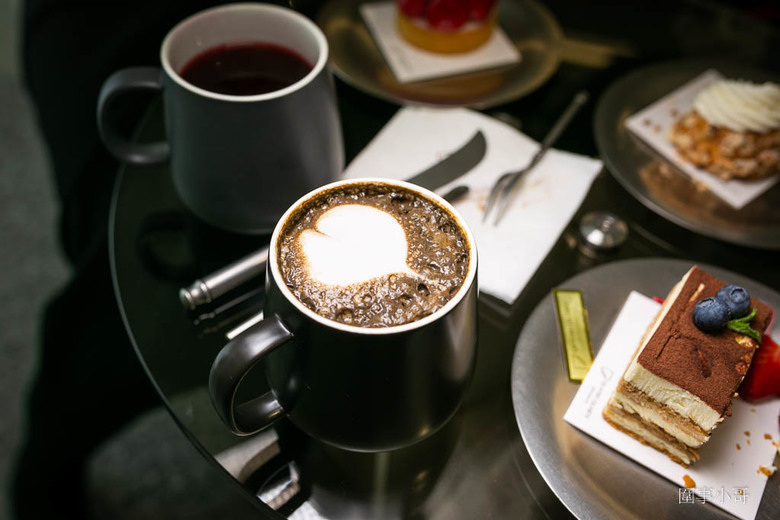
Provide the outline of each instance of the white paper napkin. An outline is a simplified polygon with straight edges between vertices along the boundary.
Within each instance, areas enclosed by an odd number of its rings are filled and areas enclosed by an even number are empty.
[[[654,449],[615,429],[603,419],[601,412],[629,363],[645,331],[656,315],[660,305],[651,299],[632,291],[566,413],[564,420],[649,469],[679,485],[677,500],[683,508],[687,503],[704,502],[711,503],[744,520],[751,520],[755,518],[768,478],[760,471],[760,467],[769,468],[778,452],[777,444],[780,440],[777,421],[780,410],[780,400],[776,399],[752,404],[737,398],[732,405],[732,416],[720,425],[700,451],[700,459],[686,469]],[[691,490],[695,497],[685,489],[684,478],[686,474],[695,484]]]
[[[397,80],[403,83],[436,78],[506,65],[519,62],[521,58],[520,53],[500,27],[496,25],[490,38],[483,45],[471,51],[449,55],[430,52],[415,47],[407,42],[398,34],[395,21],[395,4],[391,1],[360,5],[360,11],[374,39]]]
[[[714,194],[736,209],[740,209],[774,185],[780,177],[776,176],[761,180],[753,181],[734,180],[724,181],[702,169],[696,167],[682,158],[667,138],[668,132],[678,118],[690,111],[698,93],[711,84],[722,79],[723,75],[714,70],[709,70],[628,118],[625,123],[627,128],[655,149],[696,182],[703,184]]]
[[[601,161],[572,153],[551,149],[540,163],[518,184],[506,213],[498,226],[482,223],[483,209],[494,181],[502,174],[525,166],[538,148],[538,143],[508,125],[477,112],[464,108],[442,109],[406,107],[400,110],[365,149],[351,162],[344,174],[344,178],[375,177],[407,179],[434,164],[466,143],[480,129],[488,142],[485,157],[472,171],[436,191],[441,194],[458,185],[464,184],[470,187],[469,194],[454,204],[466,220],[476,239],[479,258],[479,289],[508,303],[515,300],[546,256],[583,201],[602,165]]]

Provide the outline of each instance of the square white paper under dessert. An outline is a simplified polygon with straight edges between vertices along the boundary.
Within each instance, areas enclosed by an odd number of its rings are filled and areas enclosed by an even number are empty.
[[[395,22],[395,3],[391,1],[360,5],[360,11],[375,41],[396,79],[402,83],[438,78],[501,66],[519,62],[521,58],[520,53],[497,23],[487,42],[475,50],[451,55],[434,53],[419,49],[408,43],[398,34]]]
[[[703,184],[713,193],[736,209],[740,209],[774,185],[779,180],[777,175],[759,181],[746,181],[736,180],[724,181],[702,169],[696,167],[682,158],[667,138],[669,130],[679,117],[690,111],[698,93],[711,84],[722,79],[723,75],[714,70],[708,70],[630,117],[626,121],[626,127],[694,180]]]
[[[696,501],[710,503],[742,519],[751,520],[755,518],[768,478],[758,470],[770,467],[777,453],[778,425],[779,400],[775,399],[755,404],[737,399],[732,404],[732,416],[716,428],[711,438],[700,450],[700,459],[686,469],[671,461],[668,457],[610,426],[603,418],[601,412],[631,359],[645,331],[656,315],[660,306],[653,300],[633,291],[627,299],[625,304],[564,416],[564,420],[591,436],[678,485],[681,490],[685,486],[683,478],[687,474],[695,483],[694,492],[698,497]],[[659,497],[660,500],[680,500],[681,491],[668,497]],[[736,495],[742,489],[746,495]],[[769,434],[772,439],[766,439],[764,434]]]

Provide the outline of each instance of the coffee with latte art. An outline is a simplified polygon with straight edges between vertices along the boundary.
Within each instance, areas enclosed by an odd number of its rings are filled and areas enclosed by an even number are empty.
[[[453,298],[467,277],[472,255],[465,234],[451,213],[437,202],[411,190],[379,183],[367,183],[335,187],[306,202],[291,215],[281,232],[277,254],[281,273],[288,288],[301,303],[322,317],[349,325],[361,327],[392,327],[416,321],[437,311]]]

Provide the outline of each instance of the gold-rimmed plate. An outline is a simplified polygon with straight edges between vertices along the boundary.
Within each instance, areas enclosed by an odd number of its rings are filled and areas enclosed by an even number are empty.
[[[780,249],[780,182],[740,209],[734,208],[714,194],[693,181],[670,162],[626,128],[625,122],[629,117],[710,69],[716,70],[728,78],[744,79],[758,82],[779,80],[777,74],[746,65],[715,60],[681,60],[650,65],[634,71],[619,79],[606,90],[599,100],[594,117],[594,132],[600,154],[611,174],[636,198],[647,207],[661,216],[689,230],[734,244],[764,249]]]
[[[418,82],[402,83],[397,81],[387,64],[359,12],[360,0],[331,0],[319,11],[317,22],[327,37],[330,48],[330,60],[334,73],[345,82],[364,92],[389,101],[402,104],[445,106],[463,106],[478,109],[485,109],[511,101],[528,94],[540,86],[557,70],[563,33],[557,21],[547,9],[534,0],[504,1],[499,3],[498,23],[521,54],[521,61],[512,65]]]

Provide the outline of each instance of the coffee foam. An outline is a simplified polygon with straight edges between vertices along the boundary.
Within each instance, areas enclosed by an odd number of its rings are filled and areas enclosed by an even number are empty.
[[[330,208],[317,219],[314,229],[304,230],[299,237],[299,245],[305,259],[308,273],[312,279],[326,285],[342,287],[362,283],[390,274],[404,274],[422,278],[407,266],[408,244],[406,234],[401,224],[389,213],[371,206],[356,204],[347,204]]]
[[[281,220],[285,224],[276,230],[272,242],[277,254],[269,258],[272,273],[277,271],[284,284],[279,287],[319,318],[367,331],[423,323],[426,319],[462,296],[461,287],[474,277],[476,267],[468,231],[446,205],[442,205],[413,186],[387,184],[375,179],[335,183],[296,203]],[[350,255],[358,237],[362,237],[359,253]],[[377,266],[368,272],[363,267],[368,264]],[[349,206],[359,207],[337,210]],[[307,244],[305,251],[303,235]]]

